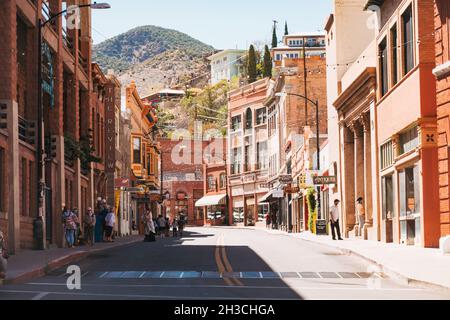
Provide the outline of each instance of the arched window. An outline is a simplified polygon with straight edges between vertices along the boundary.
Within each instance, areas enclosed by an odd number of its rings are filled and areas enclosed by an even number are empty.
[[[249,107],[246,112],[246,129],[251,129],[252,127],[252,111]]]

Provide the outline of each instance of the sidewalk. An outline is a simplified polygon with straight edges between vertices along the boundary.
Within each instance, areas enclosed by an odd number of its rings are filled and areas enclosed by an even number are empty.
[[[13,284],[25,282],[37,277],[42,276],[52,271],[84,258],[93,253],[138,242],[144,239],[140,236],[129,236],[122,238],[116,238],[114,243],[98,243],[91,247],[87,246],[77,247],[75,249],[61,248],[50,249],[41,251],[35,250],[25,250],[20,252],[16,255],[12,256],[8,259],[7,276],[2,284]],[[2,283],[0,279],[0,286]]]
[[[282,234],[303,240],[312,242],[332,247],[340,250],[347,254],[353,254],[375,264],[380,268],[382,272],[407,284],[437,288],[450,290],[450,254],[444,255],[437,249],[429,249],[370,241],[354,239],[346,239],[343,241],[334,241],[328,236],[317,236],[309,232],[297,234],[289,234],[282,231],[267,229],[263,226],[257,226],[252,228],[274,234]]]

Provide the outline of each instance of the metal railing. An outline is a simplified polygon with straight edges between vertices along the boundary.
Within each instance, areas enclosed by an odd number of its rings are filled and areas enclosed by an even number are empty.
[[[36,126],[35,122],[26,120],[26,119],[19,116],[18,119],[18,126],[19,138],[20,140],[29,144],[34,145],[36,141]]]

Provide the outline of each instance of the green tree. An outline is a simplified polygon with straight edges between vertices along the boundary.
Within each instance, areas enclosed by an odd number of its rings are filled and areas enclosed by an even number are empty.
[[[285,33],[283,34],[288,35],[289,35],[288,27],[287,20],[285,23]]]
[[[250,45],[248,57],[247,72],[248,73],[249,83],[252,83],[256,81],[258,76],[257,71],[257,66],[258,62],[257,61],[257,57],[255,49],[253,45]]]
[[[276,28],[274,25],[273,29],[272,44],[272,48],[276,48],[278,44],[277,34],[276,32]]]
[[[271,55],[269,49],[269,48],[266,44],[264,51],[264,57],[263,62],[264,66],[263,71],[263,77],[272,77],[272,60]]]

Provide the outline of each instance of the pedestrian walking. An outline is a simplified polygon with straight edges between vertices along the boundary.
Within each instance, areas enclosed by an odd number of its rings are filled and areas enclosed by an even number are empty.
[[[84,222],[85,238],[86,244],[88,244],[91,246],[93,246],[95,242],[95,238],[94,236],[96,221],[96,216],[93,211],[92,208],[88,208],[87,213],[86,213]]]
[[[7,266],[7,259],[9,258],[6,247],[6,240],[5,240],[3,232],[0,229],[0,280],[2,280],[6,278]]]
[[[360,236],[362,235],[362,231],[365,224],[365,209],[363,203],[363,199],[364,198],[360,197],[357,199],[356,208],[356,214],[358,221],[358,235]]]
[[[170,221],[168,217],[165,218],[166,223],[165,236],[166,237],[168,238],[170,235]]]
[[[332,234],[333,240],[336,240],[336,234],[337,232],[338,240],[343,240],[341,236],[339,219],[340,217],[339,209],[338,204],[339,206],[340,201],[336,199],[334,202],[334,205],[330,207],[330,219]]]
[[[81,235],[82,237],[81,226],[80,217],[79,213],[78,208],[74,207],[72,211],[73,213],[77,218],[76,219],[76,227],[74,235],[74,244],[75,246],[79,246],[81,243]]]
[[[64,231],[66,242],[69,248],[73,248],[74,247],[75,239],[75,233],[77,226],[76,224],[78,220],[77,216],[71,211],[66,207],[64,207],[62,216]]]
[[[177,218],[174,218],[172,223],[172,227],[173,237],[177,237],[178,235],[178,222]]]
[[[142,217],[142,221],[144,225],[144,231],[145,235],[144,242],[155,242],[156,240],[155,234],[156,232],[152,217],[151,212],[147,210]]]
[[[183,232],[184,228],[187,223],[186,218],[184,215],[181,215],[178,223],[179,233],[181,237],[183,236]]]
[[[162,238],[163,236],[164,238],[166,227],[166,222],[165,217],[164,219],[162,215],[160,215],[158,219],[159,236]]]
[[[106,242],[114,242],[112,238],[113,232],[114,226],[115,228],[116,219],[114,209],[113,207],[110,207],[108,211],[109,211],[105,219],[105,230]]]
[[[271,224],[271,218],[269,213],[267,213],[265,218],[266,222],[266,228],[269,229]]]

